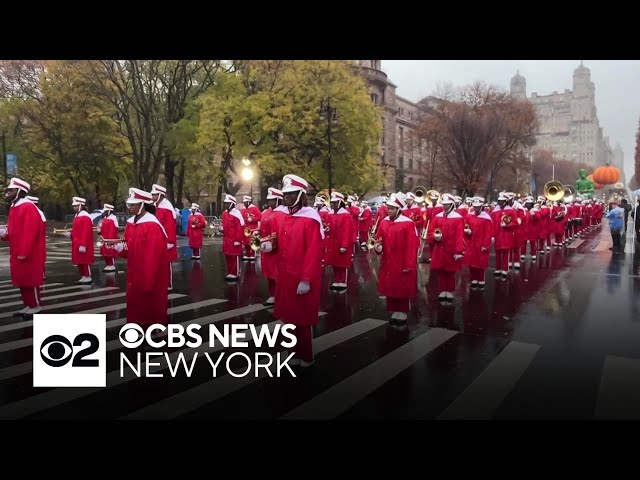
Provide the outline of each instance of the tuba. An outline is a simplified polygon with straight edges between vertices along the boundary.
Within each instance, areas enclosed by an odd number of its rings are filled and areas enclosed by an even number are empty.
[[[501,224],[503,223],[506,225],[508,225],[512,223],[513,219],[511,215],[509,214],[503,214],[501,217]]]
[[[563,201],[566,202],[573,202],[574,199],[576,194],[576,188],[570,185],[564,185],[563,194]]]
[[[425,195],[425,198],[428,199],[428,202],[431,202],[431,196],[433,195],[437,197],[437,202],[438,204],[441,196],[439,192],[435,190],[428,190]]]
[[[565,186],[561,182],[557,181],[550,181],[545,184],[543,194],[545,198],[552,202],[557,201],[562,198],[565,194]]]
[[[418,204],[424,203],[427,198],[426,195],[427,195],[426,188],[421,186],[417,186],[413,191],[413,193],[415,196],[415,203]]]

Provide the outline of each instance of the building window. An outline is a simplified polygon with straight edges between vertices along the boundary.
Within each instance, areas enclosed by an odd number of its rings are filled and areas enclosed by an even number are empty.
[[[414,179],[412,178],[408,178],[408,190],[413,190],[414,184]]]
[[[384,147],[385,143],[385,126],[384,121],[383,119],[382,130],[382,144]]]
[[[374,93],[372,94],[371,95],[371,99],[374,104],[378,104],[378,95]]]
[[[398,159],[398,168],[400,169],[404,169],[404,160],[403,156],[400,156]]]
[[[399,127],[400,149],[400,150],[403,154],[404,150],[404,131],[403,127]]]
[[[408,161],[409,163],[409,170],[412,171],[413,171],[413,158],[410,157]]]

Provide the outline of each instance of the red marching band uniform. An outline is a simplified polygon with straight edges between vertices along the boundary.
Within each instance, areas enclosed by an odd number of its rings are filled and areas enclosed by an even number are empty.
[[[485,284],[485,271],[489,265],[490,250],[493,234],[493,223],[489,214],[483,210],[484,203],[484,199],[478,197],[474,197],[471,205],[474,210],[467,215],[465,219],[464,240],[465,238],[465,251],[463,263],[469,267],[472,288],[484,288]]]
[[[154,199],[154,203],[156,207],[156,217],[163,227],[167,235],[168,243],[168,247],[165,258],[168,265],[168,289],[172,290],[173,286],[172,277],[172,263],[178,260],[177,247],[177,230],[176,222],[177,214],[171,202],[166,197],[166,188],[160,185],[154,184],[152,187],[151,194]]]
[[[438,271],[438,281],[439,301],[450,304],[453,300],[455,289],[455,272],[462,270],[462,260],[465,249],[463,233],[464,229],[464,220],[460,215],[453,211],[455,200],[452,194],[442,194],[440,201],[445,211],[438,214],[431,222],[427,233],[429,242],[433,242],[434,246],[431,257],[431,271]]]
[[[330,209],[326,205],[327,199],[322,195],[315,198],[314,206],[317,210],[323,224],[325,236],[323,240],[323,264],[327,265],[326,264],[326,256],[328,239],[330,235],[329,219]]]
[[[373,224],[372,213],[371,209],[366,201],[362,201],[361,206],[362,210],[358,218],[358,234],[361,245],[366,244],[369,234],[369,232]]]
[[[252,205],[252,197],[248,196],[243,196],[243,202],[245,207],[241,212],[245,223],[252,233],[258,231],[260,222],[263,214],[260,211],[255,205]],[[245,252],[243,260],[247,260],[254,261],[256,253],[251,248],[251,240],[252,236],[244,236],[243,241]]]
[[[435,193],[431,193],[430,198],[431,204],[426,206],[423,216],[425,228],[429,228],[430,223],[432,222],[436,215],[443,211],[442,205],[438,204],[439,197]],[[434,245],[428,239],[429,252],[429,256],[427,262],[431,262],[431,253],[433,250]]]
[[[283,191],[287,212],[277,233],[278,245],[278,277],[276,285],[274,316],[282,322],[295,325],[296,346],[292,348],[294,358],[288,363],[292,365],[308,366],[313,363],[312,336],[312,326],[317,324],[320,305],[322,281],[322,241],[324,234],[321,218],[315,209],[305,206],[308,183],[297,175],[286,175],[283,179]]]
[[[236,198],[226,193],[224,200],[225,210],[222,214],[222,226],[221,230],[223,233],[223,253],[225,257],[227,272],[225,280],[230,281],[237,281],[239,273],[239,258],[242,253],[242,243],[244,239],[244,228],[245,224],[243,216],[236,207]]]
[[[77,213],[72,224],[71,238],[72,258],[72,263],[78,267],[81,277],[77,283],[82,284],[88,284],[92,283],[90,267],[95,261],[94,251],[93,228],[93,223],[91,218],[86,209],[86,199],[78,197],[73,197],[72,207],[77,207]]]
[[[360,211],[359,207],[355,204],[357,203],[356,197],[349,195],[346,200],[347,205],[345,208],[350,214],[353,226],[351,230],[353,239],[352,240],[352,253],[355,254],[356,245],[358,242],[358,225],[359,221],[358,218]]]
[[[329,233],[326,245],[327,248],[325,261],[326,265],[333,267],[333,282],[330,288],[341,292],[345,292],[347,288],[347,272],[353,261],[351,247],[354,234],[354,226],[352,217],[345,208],[344,194],[334,191],[331,198],[332,210],[328,216]]]
[[[204,217],[200,212],[200,207],[197,203],[192,203],[191,208],[191,215],[189,215],[187,223],[187,230],[186,234],[189,239],[189,245],[193,252],[192,259],[197,260],[201,258],[200,251],[202,247],[204,231],[207,223]]]
[[[263,276],[267,279],[269,297],[263,305],[268,306],[275,304],[276,287],[278,274],[278,260],[277,233],[288,211],[281,205],[284,199],[283,193],[279,190],[274,188],[268,188],[267,200],[270,204],[267,210],[262,213],[260,225],[261,251],[261,268]]]
[[[114,206],[110,204],[104,204],[103,209],[103,217],[99,225],[98,230],[99,235],[104,239],[114,239],[119,238],[119,226],[117,216],[113,214]],[[103,244],[100,248],[100,253],[104,260],[105,264],[103,271],[108,272],[116,272],[115,261],[116,253],[112,246],[108,244]]]
[[[6,189],[6,197],[11,203],[6,227],[0,225],[0,239],[9,242],[9,256],[11,280],[13,285],[19,289],[25,308],[13,315],[31,315],[40,312],[40,289],[44,282],[44,270],[45,256],[42,245],[45,240],[42,236],[42,218],[36,206],[30,201],[25,198],[30,189],[30,184],[18,178],[12,178]]]
[[[551,244],[550,237],[551,213],[551,209],[547,204],[547,199],[543,196],[538,196],[537,200],[540,205],[539,209],[538,248],[539,255],[544,255],[545,251],[549,251],[551,249],[550,244]]]
[[[127,222],[124,234],[124,242],[116,243],[113,247],[118,253],[120,257],[127,259],[127,289],[126,293],[127,313],[127,322],[147,327],[155,323],[168,324],[168,277],[166,273],[167,266],[165,261],[168,244],[168,239],[163,227],[155,216],[143,210],[144,204],[153,204],[152,194],[136,188],[130,188],[127,205],[135,210]]]
[[[406,193],[406,206],[402,210],[402,214],[414,222],[414,225],[419,236],[423,226],[423,215],[421,211],[421,207],[415,203],[415,195],[411,192]]]
[[[387,311],[392,312],[392,321],[398,323],[405,323],[410,307],[410,300],[417,295],[417,259],[416,252],[419,246],[419,237],[414,223],[408,216],[404,215],[402,209],[406,206],[404,194],[400,193],[393,193],[387,201],[389,216],[380,222],[377,229],[374,250],[380,257],[380,267],[378,283],[378,292],[386,297]]]
[[[551,231],[554,235],[554,247],[560,247],[563,245],[566,226],[569,218],[569,212],[567,207],[560,201],[553,206],[551,217]]]
[[[524,256],[526,252],[526,244],[529,243],[530,247],[530,252],[532,260],[537,260],[538,240],[539,232],[543,227],[544,220],[542,218],[542,214],[539,208],[534,202],[533,197],[529,196],[525,198],[525,207],[527,210],[526,233],[524,247],[521,254]]]
[[[517,213],[513,208],[507,205],[508,198],[502,191],[498,197],[498,204],[491,213],[493,225],[494,247],[496,258],[496,265],[494,273],[495,276],[501,275],[503,279],[507,278],[508,271],[509,254],[514,245],[515,240],[514,231],[513,231],[517,224]]]
[[[38,211],[42,221],[41,228],[41,236],[39,239],[39,248],[41,249],[45,263],[46,265],[46,217],[44,213],[38,206],[39,198],[34,196],[26,196],[25,198],[33,203],[36,207]]]

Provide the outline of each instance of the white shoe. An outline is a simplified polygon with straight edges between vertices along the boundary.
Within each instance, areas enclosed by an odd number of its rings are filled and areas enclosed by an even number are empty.
[[[391,316],[391,319],[398,319],[399,312],[393,312]]]
[[[485,282],[484,281],[480,281],[479,283],[478,281],[478,287],[480,288],[484,288],[485,284]]]
[[[92,283],[92,277],[88,276],[84,276],[77,282],[80,284],[87,284]]]
[[[266,300],[265,304],[269,305],[273,305],[275,303],[275,299],[274,297],[270,297]]]
[[[520,258],[521,261],[524,261],[526,257],[524,256],[526,255],[521,255]]]
[[[535,254],[533,257],[532,255],[532,260],[535,261],[537,260],[537,256]]]
[[[516,269],[520,269],[520,264],[519,262],[515,262],[514,264],[514,268]]]
[[[453,293],[449,292],[445,292],[447,300],[452,301],[453,301],[454,296]]]
[[[551,247],[549,246],[547,246],[546,249],[547,251],[551,251]]]
[[[473,280],[472,282],[471,280],[471,285],[475,286],[476,284],[477,286],[478,282],[477,280]]]
[[[39,313],[41,311],[41,307],[35,307],[33,308],[29,308],[24,312],[26,316],[27,315],[31,315]]]
[[[438,297],[439,301],[440,299],[441,301],[446,299],[447,293],[448,292],[441,292]]]
[[[103,270],[105,272],[111,272],[116,270],[116,267],[113,265],[109,265],[111,266],[105,266]]]
[[[403,312],[398,312],[396,319],[402,321],[406,321],[407,319],[407,314]]]

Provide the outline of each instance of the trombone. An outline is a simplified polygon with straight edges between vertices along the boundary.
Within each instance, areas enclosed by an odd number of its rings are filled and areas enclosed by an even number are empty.
[[[59,229],[54,228],[53,230],[53,234],[60,234],[71,233],[72,229],[71,228],[67,228]]]
[[[124,249],[127,250],[128,248],[127,242],[128,241],[123,238],[111,239],[104,239],[101,235],[96,243],[96,246],[99,247],[106,246],[106,248],[114,248],[115,244],[119,243],[123,243]]]

